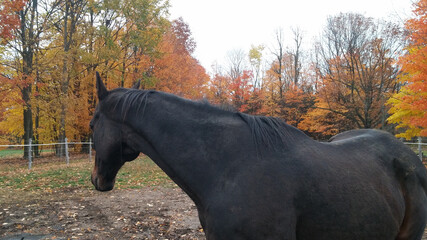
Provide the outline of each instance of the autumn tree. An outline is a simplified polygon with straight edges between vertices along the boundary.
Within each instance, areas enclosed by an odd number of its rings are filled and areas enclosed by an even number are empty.
[[[300,29],[297,28],[292,30],[293,43],[289,46],[285,46],[284,41],[284,36],[283,30],[276,31],[276,43],[271,52],[275,59],[271,62],[269,72],[270,77],[276,77],[271,79],[273,81],[272,85],[277,85],[278,97],[280,100],[285,101],[284,97],[284,93],[289,90],[293,90],[292,86],[298,86],[301,80],[303,63],[302,42],[303,37]]]
[[[262,66],[263,56],[263,51],[265,47],[261,45],[256,46],[252,45],[248,55],[249,59],[249,62],[251,66],[251,70],[252,70],[254,76],[253,79],[254,79],[253,84],[254,89],[257,88],[261,88],[262,84],[263,72]]]
[[[93,113],[96,102],[96,98],[94,94],[94,78],[95,70],[100,72],[109,88],[122,87],[130,87],[141,78],[143,86],[152,87],[150,71],[152,71],[154,59],[160,57],[157,48],[169,23],[166,19],[168,5],[167,1],[136,0],[138,1],[110,1],[88,2],[84,8],[84,14],[77,26],[78,30],[74,35],[74,42],[69,54],[71,63],[69,70],[70,77],[69,90],[67,96],[67,117],[66,124],[68,135],[74,139],[89,140],[91,132],[88,125]],[[88,110],[79,114],[79,119],[74,116],[83,108]]]
[[[23,125],[23,137],[24,143],[28,143],[29,139],[33,139],[34,126],[33,121],[33,107],[32,103],[34,87],[34,83],[37,83],[37,76],[34,72],[35,67],[34,62],[40,52],[40,42],[48,43],[49,41],[46,37],[49,26],[48,22],[50,21],[58,5],[57,1],[48,2],[33,0],[27,1],[6,1],[2,9],[2,19],[11,19],[18,20],[18,27],[13,29],[10,24],[6,24],[2,29],[10,35],[4,39],[4,35],[1,44],[6,47],[6,51],[8,55],[3,58],[3,63],[7,66],[9,74],[7,78],[15,81],[10,87],[20,92],[23,117],[21,122]],[[28,156],[28,147],[24,151],[24,156]],[[44,4],[43,8],[38,5]],[[10,4],[14,4],[12,8]]]
[[[23,111],[24,139],[24,143],[28,143],[29,139],[33,137],[33,125],[32,114],[31,97],[32,85],[31,81],[33,66],[33,60],[34,50],[37,42],[34,29],[36,25],[36,21],[37,1],[33,0],[28,2],[24,8],[19,11],[20,27],[17,34],[20,37],[15,39],[19,41],[18,46],[20,47],[19,52],[22,58],[22,67],[21,76],[22,78],[20,88],[24,105]],[[23,153],[25,158],[28,154],[28,150]]]
[[[298,125],[298,129],[299,128],[307,133],[315,139],[322,140],[326,140],[339,133],[348,130],[352,123],[342,115],[332,112],[328,110],[328,103],[321,101],[320,102],[318,98],[315,103],[313,108],[308,111],[302,118]]]
[[[305,78],[303,66],[304,64],[302,45],[303,36],[301,30],[297,29],[292,29],[292,41],[290,45],[284,46],[284,40],[283,31],[276,31],[276,44],[272,52],[274,58],[266,72],[263,82],[263,90],[265,98],[265,102],[264,111],[269,115],[282,118],[290,124],[297,126],[301,122],[304,115],[314,103],[311,89],[308,85]]]
[[[2,3],[0,7],[0,40],[3,44],[7,41],[15,37],[14,30],[15,32],[18,28],[20,24],[20,19],[18,14],[17,13],[22,10],[26,3],[26,1],[22,0],[18,0],[14,1],[10,0],[4,0],[0,3]]]
[[[427,0],[420,0],[414,4],[415,8],[414,11],[415,16],[407,21],[405,27],[409,32],[408,39],[410,44],[406,47],[407,53],[398,60],[402,68],[398,78],[400,83],[404,85],[399,93],[394,94],[388,101],[391,106],[390,113],[392,114],[388,119],[389,122],[398,124],[397,128],[401,128],[405,130],[396,136],[403,137],[408,139],[415,136],[427,136],[427,79],[427,49],[426,45],[427,27]]]
[[[289,53],[292,57],[292,67],[290,73],[291,74],[288,74],[293,81],[294,86],[298,86],[301,84],[300,79],[301,81],[302,71],[302,66],[303,64],[301,59],[303,58],[302,53],[303,55],[302,48],[303,34],[301,29],[299,28],[294,28],[293,30],[292,28],[293,35],[294,47],[290,49]]]
[[[248,104],[248,100],[250,99],[252,89],[252,85],[250,83],[251,78],[253,77],[252,72],[245,70],[243,70],[241,74],[238,75],[235,79],[231,79],[231,82],[229,88],[230,88],[231,100],[232,105],[239,111],[242,112],[248,112],[249,108]]]
[[[226,67],[227,71],[227,75],[230,77],[232,81],[238,78],[242,75],[244,70],[247,70],[247,56],[243,50],[241,49],[233,49],[227,53],[226,59],[227,61]]]
[[[22,99],[10,98],[2,104],[1,114],[8,117],[0,124],[0,130],[13,134],[21,134],[11,129],[20,129],[26,143],[28,138],[34,135],[33,140],[40,138],[40,141],[57,141],[65,137],[75,140],[88,140],[90,133],[88,124],[93,112],[96,99],[94,95],[94,70],[102,72],[110,88],[120,86],[130,87],[138,78],[144,78],[146,72],[153,68],[154,59],[159,58],[158,48],[169,22],[166,18],[168,5],[167,1],[140,0],[136,1],[87,1],[83,0],[49,1],[38,0],[25,2],[22,11],[6,12],[19,20],[17,30],[11,31],[13,38],[2,37],[2,44],[5,48],[0,60],[2,72],[1,87],[14,90],[10,96],[18,96]],[[15,116],[19,111],[24,112],[23,117]],[[24,123],[25,128],[16,127]]]
[[[61,11],[63,11],[61,15],[63,17],[60,30],[58,29],[62,34],[62,67],[59,98],[60,104],[59,134],[58,138],[59,142],[65,142],[66,138],[66,126],[67,108],[70,79],[71,68],[75,65],[75,59],[77,59],[76,51],[71,51],[77,47],[75,36],[77,29],[77,27],[81,21],[83,16],[85,13],[87,1],[85,0],[66,0],[62,2]],[[58,155],[65,155],[65,145],[59,145]]]
[[[279,98],[281,101],[283,98],[283,93],[285,86],[285,82],[283,78],[284,67],[283,66],[283,61],[285,53],[284,38],[282,29],[276,31],[275,35],[276,39],[276,45],[271,52],[274,56],[274,60],[272,63],[269,71],[270,71],[269,75],[271,78],[270,84],[274,85],[274,82],[277,82]],[[277,79],[277,81],[274,80]]]
[[[120,86],[125,86],[125,80],[131,80],[126,85],[131,86],[139,79],[143,78],[142,84],[150,88],[154,83],[151,78],[155,59],[161,57],[161,51],[158,46],[162,43],[162,39],[170,28],[170,23],[166,18],[169,5],[168,1],[156,0],[141,0],[137,1],[127,1],[123,8],[124,15],[127,20],[123,32],[117,42],[119,43],[122,57],[122,64],[119,68],[121,72]]]
[[[316,64],[319,77],[317,97],[319,102],[317,107],[343,117],[351,123],[347,128],[370,128],[385,127],[385,122],[387,110],[385,104],[389,96],[397,90],[396,78],[398,69],[395,63],[401,49],[401,30],[394,24],[389,22],[377,21],[359,14],[347,13],[328,18],[326,27],[320,40],[317,44],[316,50],[318,62]]]
[[[23,136],[22,126],[22,121],[17,120],[21,125],[14,125],[10,123],[16,121],[18,116],[22,116],[22,107],[20,101],[22,98],[20,97],[16,88],[16,79],[14,76],[16,71],[15,71],[5,66],[11,64],[4,60],[6,58],[4,54],[7,54],[3,47],[5,45],[14,38],[16,37],[16,32],[19,27],[20,23],[19,15],[17,13],[24,7],[25,3],[24,1],[7,1],[5,0],[0,7],[0,44],[3,45],[0,49],[0,55],[3,57],[0,66],[0,116],[0,135],[1,133],[0,141],[6,141],[12,136]],[[8,108],[11,104],[15,105],[15,111],[8,110]],[[15,117],[14,121],[6,121]]]
[[[158,47],[161,57],[154,61],[153,70],[153,75],[155,79],[154,88],[167,92],[171,92],[180,96],[192,99],[201,99],[206,91],[209,78],[204,69],[192,55],[196,45],[191,35],[191,32],[188,25],[184,22],[182,18],[176,20],[171,22],[171,26],[167,31]]]
[[[213,73],[211,77],[210,78],[208,86],[208,92],[207,96],[209,100],[215,104],[220,105],[227,105],[231,104],[230,101],[230,91],[229,87],[231,83],[231,79],[223,73],[222,67],[217,64],[213,66]]]

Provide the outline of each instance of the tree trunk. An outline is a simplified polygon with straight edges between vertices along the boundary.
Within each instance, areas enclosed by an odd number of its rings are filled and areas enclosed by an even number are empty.
[[[24,103],[23,120],[24,129],[24,133],[23,137],[25,145],[29,144],[29,139],[32,139],[33,135],[33,127],[32,112],[30,100],[31,89],[31,85],[22,89],[22,94]],[[26,147],[24,147],[24,158],[28,158],[29,153],[29,149]]]
[[[33,66],[34,44],[35,44],[34,27],[35,13],[37,9],[37,0],[34,0],[29,3],[30,13],[30,19],[27,24],[27,18],[26,11],[22,10],[19,12],[20,22],[20,38],[22,46],[22,51],[21,53],[23,65],[22,71],[23,75],[23,86],[21,90],[24,107],[23,114],[24,136],[23,134],[24,144],[29,144],[29,139],[33,139],[33,129],[32,108],[31,104],[32,82],[28,80],[28,77],[31,76]],[[24,147],[24,158],[28,158],[29,153],[29,149]]]
[[[62,75],[61,84],[61,110],[60,117],[59,142],[64,143],[66,138],[66,114],[67,108],[68,86],[69,82],[68,67],[68,56],[70,48],[72,35],[72,26],[71,29],[71,34],[69,31],[68,21],[69,21],[71,13],[71,5],[70,7],[71,2],[70,0],[66,0],[65,5],[64,27],[63,32],[63,44],[64,44],[63,48],[64,52],[63,61]],[[59,156],[63,156],[66,154],[65,145],[66,144],[61,144],[57,153]],[[72,16],[71,17],[71,21],[73,21]]]

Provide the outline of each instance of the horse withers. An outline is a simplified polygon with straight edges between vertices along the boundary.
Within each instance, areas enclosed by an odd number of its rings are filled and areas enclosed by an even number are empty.
[[[427,208],[427,176],[426,169],[413,152],[390,134],[377,130],[355,130],[342,133],[334,137],[327,143],[321,143],[313,140],[297,129],[276,118],[249,115],[221,109],[202,102],[194,102],[164,92],[119,88],[108,91],[97,73],[96,83],[99,102],[90,125],[93,131],[94,147],[96,151],[95,166],[92,175],[92,182],[97,190],[106,191],[113,189],[117,172],[126,162],[134,160],[140,152],[149,156],[194,202],[198,210],[199,218],[208,240],[240,239],[319,239],[385,239],[421,239],[426,224]]]

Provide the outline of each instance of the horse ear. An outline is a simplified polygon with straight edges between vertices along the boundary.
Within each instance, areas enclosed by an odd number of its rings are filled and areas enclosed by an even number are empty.
[[[139,89],[140,87],[141,80],[140,79],[138,80],[137,81],[132,87],[132,89]]]
[[[105,98],[108,94],[108,91],[105,86],[102,80],[98,71],[96,73],[96,87],[99,101]]]

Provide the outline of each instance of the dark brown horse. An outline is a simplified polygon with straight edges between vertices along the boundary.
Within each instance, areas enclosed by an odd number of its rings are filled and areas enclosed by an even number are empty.
[[[426,222],[427,210],[427,174],[425,168],[413,152],[390,134],[376,130],[354,130],[337,135],[328,143],[315,142],[297,129],[275,118],[248,115],[219,109],[206,103],[196,102],[161,92],[119,88],[108,92],[97,74],[97,89],[99,101],[91,126],[93,130],[96,158],[95,167],[92,174],[92,182],[97,190],[106,191],[113,189],[116,175],[123,164],[136,158],[140,152],[147,154],[173,181],[187,193],[196,204],[201,224],[208,240],[247,239],[367,239],[421,239]]]

